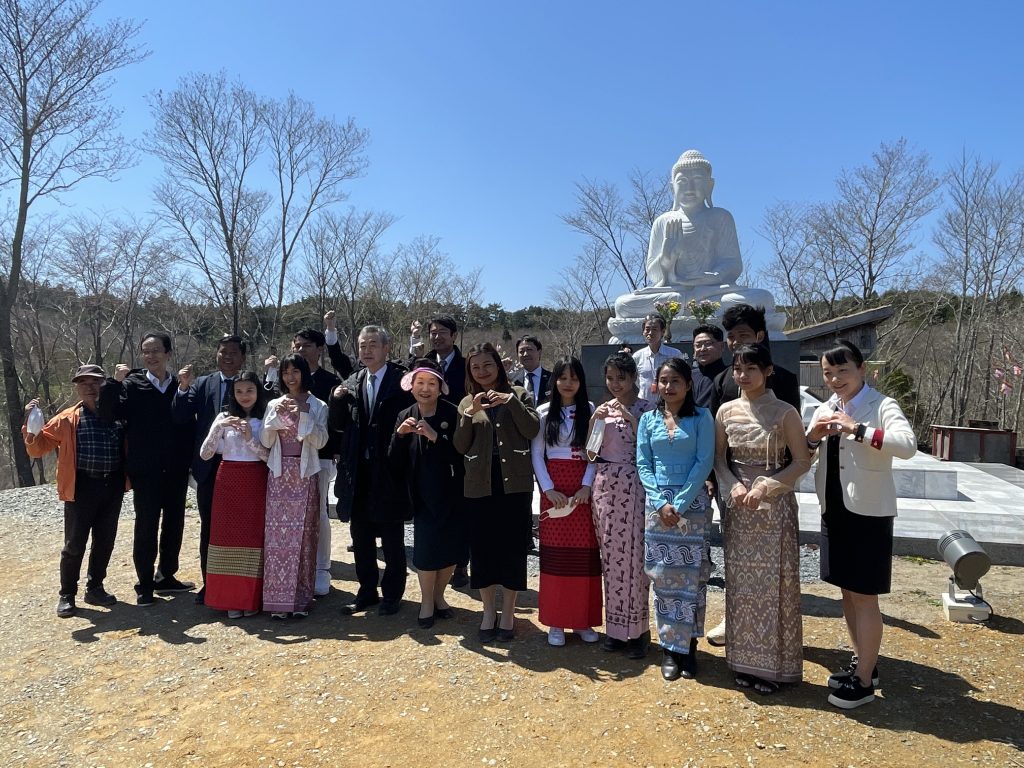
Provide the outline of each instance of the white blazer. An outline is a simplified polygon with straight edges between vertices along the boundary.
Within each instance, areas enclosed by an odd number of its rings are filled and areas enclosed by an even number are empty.
[[[917,451],[916,435],[897,402],[869,387],[864,397],[852,417],[855,422],[866,424],[867,428],[863,443],[855,442],[853,435],[846,435],[840,440],[839,471],[845,506],[851,512],[865,516],[892,517],[897,516],[896,491],[892,471],[892,457],[911,459]],[[815,478],[816,491],[822,511],[824,511],[826,475],[825,460],[826,443],[824,439],[816,452],[821,458]],[[833,413],[833,406],[825,402],[814,412],[808,431],[819,420]],[[870,443],[875,428],[885,430],[881,448],[873,448]]]
[[[328,441],[327,418],[327,406],[310,393],[308,400],[309,409],[308,413],[300,413],[296,439],[302,443],[300,458],[300,473],[303,478],[311,477],[320,471],[318,452]],[[267,463],[270,473],[275,477],[280,477],[282,470],[282,451],[278,433],[283,426],[277,411],[285,397],[281,397],[270,401],[265,412],[260,440],[270,451]]]

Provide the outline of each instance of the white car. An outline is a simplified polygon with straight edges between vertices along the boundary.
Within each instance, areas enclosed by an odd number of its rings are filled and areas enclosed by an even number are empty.
[[[823,402],[809,392],[807,386],[800,386],[801,398],[801,415],[805,429],[808,427],[815,411]]]

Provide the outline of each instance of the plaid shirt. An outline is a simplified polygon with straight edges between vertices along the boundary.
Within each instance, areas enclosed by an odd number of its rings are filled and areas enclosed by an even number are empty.
[[[76,471],[91,475],[97,474],[104,475],[122,469],[123,428],[119,422],[102,420],[87,408],[82,406],[76,437],[77,449]]]

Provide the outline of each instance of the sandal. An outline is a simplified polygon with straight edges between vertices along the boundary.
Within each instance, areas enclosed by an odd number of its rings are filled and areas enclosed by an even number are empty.
[[[754,684],[753,686],[755,691],[762,695],[770,695],[776,693],[780,687],[778,683],[758,678],[753,678]]]
[[[735,683],[738,687],[746,689],[753,687],[755,679],[751,676],[743,673],[738,673],[735,678]]]

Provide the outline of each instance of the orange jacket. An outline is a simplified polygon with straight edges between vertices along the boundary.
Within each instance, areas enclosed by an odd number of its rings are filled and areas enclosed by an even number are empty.
[[[77,430],[82,402],[80,401],[74,405],[60,412],[47,422],[39,436],[33,436],[23,423],[22,433],[29,456],[33,458],[41,458],[53,450],[58,449],[57,474],[57,487],[59,500],[73,502],[75,493],[77,448],[76,443]],[[131,489],[126,478],[125,490]]]

